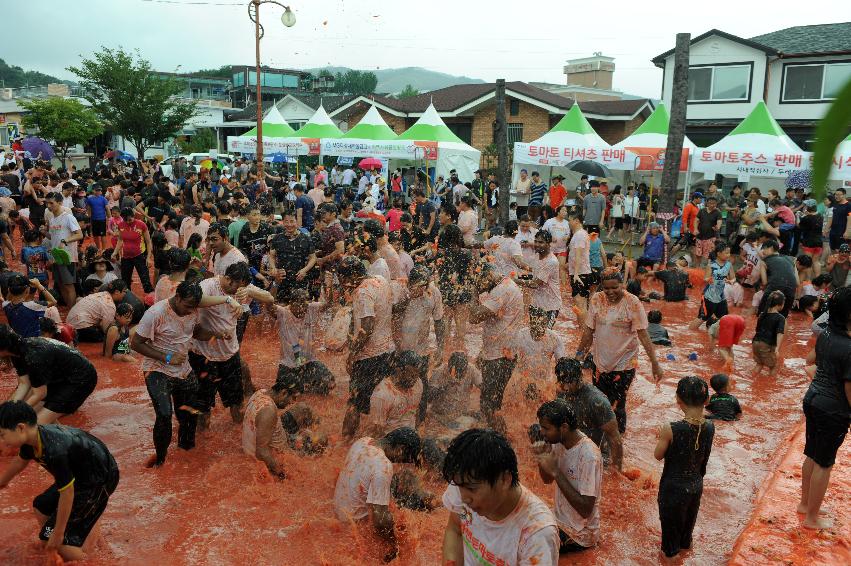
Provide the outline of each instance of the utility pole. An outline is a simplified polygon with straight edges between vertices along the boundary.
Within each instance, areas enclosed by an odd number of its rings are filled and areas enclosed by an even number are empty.
[[[669,130],[663,168],[658,210],[661,213],[672,213],[676,202],[682,150],[685,133],[688,87],[688,73],[690,38],[690,33],[677,33],[676,38],[672,84]]]
[[[497,79],[496,84],[495,100],[496,106],[496,112],[494,126],[494,141],[497,147],[498,161],[497,179],[499,184],[498,204],[499,210],[498,223],[504,226],[508,220],[510,197],[510,181],[508,157],[508,145],[505,103],[505,79]]]

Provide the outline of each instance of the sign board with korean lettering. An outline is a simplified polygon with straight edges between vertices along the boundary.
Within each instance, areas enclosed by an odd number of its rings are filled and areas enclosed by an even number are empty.
[[[387,141],[360,139],[324,139],[321,144],[323,155],[346,157],[369,157],[393,159],[407,159],[411,160],[422,159],[436,160],[439,155],[439,149],[438,142],[425,142],[406,140],[385,140]]]
[[[712,172],[725,175],[738,175],[745,174],[753,176],[770,177],[786,177],[793,171],[812,168],[812,153],[799,151],[790,153],[757,152],[745,151],[713,151],[709,148],[702,150],[697,150],[692,161],[692,169],[697,172],[705,173]]]
[[[666,148],[662,147],[640,147],[626,146],[625,149],[634,156],[633,161],[635,164],[634,170],[639,171],[662,171],[664,166],[664,157]],[[681,151],[680,172],[688,172],[688,167],[689,149],[685,147]]]
[[[278,153],[282,153],[286,155],[309,155],[310,148],[306,142],[299,138],[283,138],[263,137],[263,151],[265,154]],[[257,148],[256,136],[228,136],[227,141],[227,147],[229,152],[249,153],[255,153]]]
[[[624,148],[614,148],[606,146],[592,147],[568,146],[560,146],[544,144],[536,142],[528,143],[514,143],[514,162],[519,164],[540,165],[558,167],[562,167],[573,161],[580,160],[588,160],[597,162],[616,170],[629,170],[633,168],[634,158],[628,159],[629,152]]]

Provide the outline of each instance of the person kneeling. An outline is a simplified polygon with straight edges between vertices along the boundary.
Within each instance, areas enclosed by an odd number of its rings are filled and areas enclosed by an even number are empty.
[[[39,538],[46,543],[46,550],[56,552],[65,561],[82,560],[87,556],[83,548],[119,482],[118,466],[106,446],[97,438],[81,430],[66,426],[37,424],[36,412],[24,401],[8,401],[0,405],[0,442],[19,451],[0,477],[0,489],[6,487],[10,481],[27,467],[31,460],[35,460],[54,478],[54,483],[33,500],[34,512],[41,525]]]
[[[261,389],[256,391],[249,400],[246,406],[242,424],[242,442],[243,450],[246,454],[264,462],[272,475],[280,479],[284,479],[286,474],[275,458],[274,452],[283,452],[287,446],[287,434],[284,429],[282,419],[278,417],[277,409],[283,409],[293,401],[297,385],[293,380],[278,379],[270,389]]]

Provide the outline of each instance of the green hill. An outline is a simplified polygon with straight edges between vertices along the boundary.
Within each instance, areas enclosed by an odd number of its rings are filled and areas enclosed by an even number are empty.
[[[57,83],[66,82],[52,76],[35,71],[26,71],[20,67],[8,64],[2,59],[0,59],[0,84],[7,88],[15,88],[27,86],[42,86],[51,83]]]
[[[392,94],[401,92],[409,83],[414,89],[424,92],[459,84],[483,83],[483,80],[464,76],[457,76],[429,70],[419,67],[404,67],[406,68],[382,69],[364,69],[374,73],[379,81],[375,92]],[[346,67],[328,67],[324,68],[307,69],[316,75],[319,71],[326,70],[336,74],[338,72],[344,73],[350,69]]]

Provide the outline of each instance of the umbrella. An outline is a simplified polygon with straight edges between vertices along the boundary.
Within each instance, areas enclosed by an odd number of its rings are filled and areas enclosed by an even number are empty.
[[[25,151],[29,151],[32,155],[37,157],[40,152],[42,154],[40,158],[47,160],[53,159],[54,153],[52,146],[46,141],[40,138],[31,135],[23,140],[22,144]]]
[[[268,161],[272,163],[284,163],[288,161],[287,156],[281,152],[276,152],[272,154],[264,157],[264,161]]]
[[[211,169],[213,164],[213,159],[204,159],[199,163],[199,167],[202,168]],[[224,161],[216,158],[216,162],[220,168],[223,168],[228,164]]]
[[[575,160],[568,163],[565,167],[570,170],[584,174],[599,177],[610,177],[612,174],[608,167],[594,161],[588,160]]]
[[[114,157],[117,159],[124,161],[135,161],[137,157],[124,151],[116,151]]]
[[[381,169],[383,164],[379,159],[373,158],[365,158],[360,161],[358,167],[365,170],[376,169]]]

